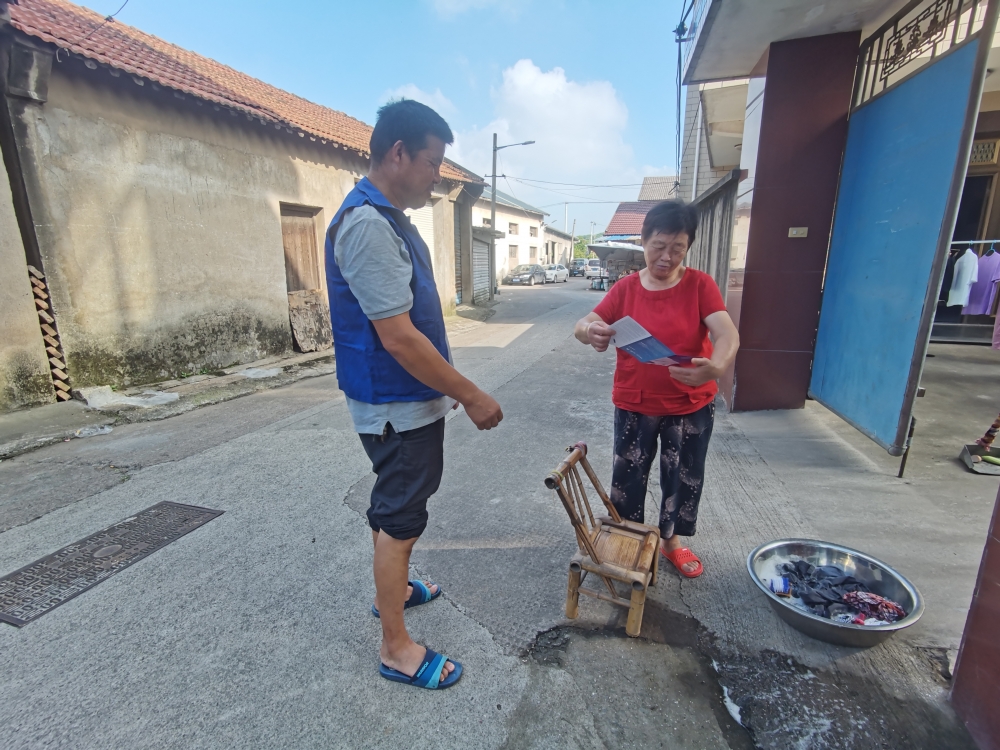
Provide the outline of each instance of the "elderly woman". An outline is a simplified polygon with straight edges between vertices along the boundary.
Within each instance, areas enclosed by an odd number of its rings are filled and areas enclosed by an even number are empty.
[[[640,235],[647,267],[618,281],[594,310],[576,324],[575,338],[602,353],[608,348],[616,322],[628,315],[677,354],[693,357],[687,366],[646,365],[619,348],[611,400],[615,403],[613,476],[610,497],[622,517],[643,523],[648,475],[659,441],[661,500],[659,523],[662,554],[688,579],[701,575],[704,565],[680,538],[694,536],[703,483],[706,455],[713,427],[718,378],[732,363],[739,345],[739,335],[725,307],[719,288],[709,275],[683,265],[697,229],[697,211],[680,201],[665,201],[653,207],[646,216]]]

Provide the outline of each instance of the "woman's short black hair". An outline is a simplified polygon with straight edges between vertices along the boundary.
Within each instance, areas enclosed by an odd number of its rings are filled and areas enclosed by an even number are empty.
[[[648,211],[644,219],[641,231],[641,237],[644,242],[656,233],[676,234],[682,232],[686,232],[689,238],[689,245],[694,242],[698,225],[698,212],[696,208],[678,199],[660,202]]]
[[[377,112],[377,120],[370,139],[371,160],[373,164],[379,164],[395,143],[401,141],[411,157],[426,147],[428,135],[432,135],[451,145],[454,139],[453,133],[445,120],[431,108],[417,101],[406,99],[399,99],[383,105]]]

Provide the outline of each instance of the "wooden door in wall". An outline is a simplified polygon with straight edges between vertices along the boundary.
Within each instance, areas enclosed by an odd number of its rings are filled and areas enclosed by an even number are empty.
[[[327,349],[333,344],[329,308],[323,287],[317,236],[316,218],[320,209],[281,205],[281,224],[291,329],[297,347],[302,353]]]
[[[300,291],[317,290],[322,288],[316,231],[315,211],[304,208],[281,206],[281,222],[284,251],[287,289],[288,293]]]

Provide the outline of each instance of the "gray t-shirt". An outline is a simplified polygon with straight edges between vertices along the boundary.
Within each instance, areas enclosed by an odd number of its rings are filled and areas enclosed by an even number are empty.
[[[352,209],[345,214],[338,229],[335,244],[335,258],[340,271],[369,320],[389,318],[409,311],[414,303],[410,284],[412,277],[412,262],[404,243],[388,222],[374,207],[366,205]],[[382,434],[388,422],[398,433],[430,424],[445,416],[455,403],[452,398],[442,397],[428,401],[370,404],[347,397],[346,402],[357,432],[364,434]]]

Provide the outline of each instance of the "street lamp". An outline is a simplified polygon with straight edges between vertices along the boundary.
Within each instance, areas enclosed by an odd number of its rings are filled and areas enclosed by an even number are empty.
[[[497,161],[497,152],[502,149],[517,146],[530,145],[536,142],[532,140],[501,146],[497,146],[497,134],[493,133],[492,172],[491,211],[490,227],[491,231],[491,246],[489,262],[489,270],[491,282],[488,299],[492,302],[495,298],[496,280],[496,263],[495,250],[496,228],[495,224]]]

